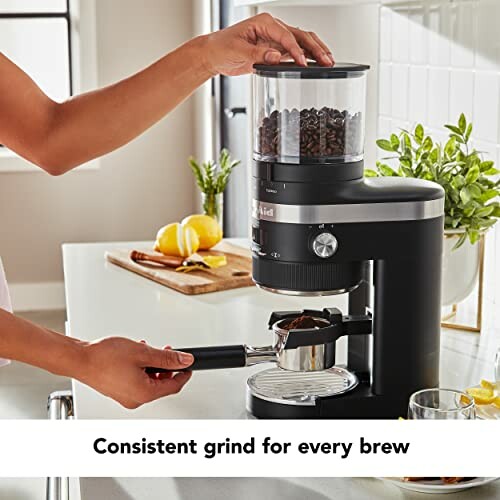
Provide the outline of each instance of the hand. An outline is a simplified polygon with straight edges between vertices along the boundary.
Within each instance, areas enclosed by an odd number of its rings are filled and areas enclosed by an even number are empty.
[[[267,13],[263,13],[224,29],[206,36],[205,65],[212,75],[221,74],[228,76],[234,76],[251,73],[253,64],[279,64],[281,60],[292,59],[301,66],[307,66],[306,57],[316,60],[321,66],[332,66],[334,61],[331,51],[325,43],[313,32],[308,32],[289,26]]]
[[[128,409],[135,409],[143,404],[165,396],[178,393],[191,377],[191,372],[180,372],[171,375],[167,374],[163,376],[150,376],[145,373],[144,368],[149,367],[165,368],[173,371],[186,369],[195,361],[191,354],[178,352],[169,348],[162,350],[153,348],[142,342],[137,342],[124,338],[110,337],[85,345],[81,375],[75,377],[103,394],[112,398]]]

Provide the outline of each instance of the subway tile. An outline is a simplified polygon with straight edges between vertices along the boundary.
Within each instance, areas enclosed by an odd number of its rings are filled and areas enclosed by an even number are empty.
[[[388,62],[392,61],[392,9],[386,7],[382,7],[380,13],[380,61]]]
[[[409,16],[409,59],[411,64],[421,65],[426,64],[428,60],[427,56],[428,34],[425,24],[425,9],[420,5],[410,7]]]
[[[486,70],[500,70],[500,38],[499,34],[500,20],[500,2],[497,0],[482,0],[476,3],[474,20],[475,18],[476,40],[476,68]]]
[[[496,161],[497,157],[497,143],[491,143],[474,139],[472,142],[473,146],[482,154],[485,159]]]
[[[380,117],[378,121],[377,139],[382,138],[388,138],[394,130],[391,118]],[[387,152],[377,148],[377,160],[381,160],[383,158],[387,156]]]
[[[473,118],[475,130],[475,136],[477,140],[495,143],[498,141],[499,124],[499,102],[500,86],[498,73],[479,71],[475,73],[474,94],[474,114]]]
[[[428,61],[433,66],[447,66],[450,64],[451,42],[450,44],[451,19],[450,15],[451,9],[449,4],[444,4],[439,1],[434,1],[429,4],[427,19],[428,39]]]
[[[460,2],[455,3],[450,6],[451,22],[451,65],[455,67],[464,68],[470,68],[474,66],[475,46],[475,32],[476,26],[474,20],[474,10],[477,5],[476,1],[465,0]]]
[[[435,128],[441,128],[444,124],[448,122],[449,110],[449,83],[450,77],[448,69],[430,68],[429,71],[428,96],[428,121],[429,125]]]
[[[456,123],[461,113],[464,113],[469,121],[473,119],[473,106],[474,84],[474,73],[471,69],[463,70],[453,69],[450,73],[450,98],[449,121],[452,123]]]
[[[428,71],[426,67],[417,67],[414,66],[410,67],[409,80],[409,104],[408,118],[411,123],[427,123],[427,110],[428,88]]]
[[[392,62],[407,63],[409,58],[409,37],[408,28],[409,24],[408,17],[408,11],[405,7],[404,9],[393,10],[392,19]]]
[[[386,116],[390,116],[392,112],[392,65],[385,63],[381,63],[379,70],[379,114]]]
[[[407,65],[394,64],[392,67],[392,116],[397,119],[402,120],[408,120],[408,90],[409,86],[408,77],[409,69]]]

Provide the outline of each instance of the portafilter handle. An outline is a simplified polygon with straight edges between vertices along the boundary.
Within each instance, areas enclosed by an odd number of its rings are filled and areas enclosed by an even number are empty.
[[[254,347],[243,345],[230,345],[226,346],[199,347],[193,348],[180,348],[175,350],[192,354],[194,358],[194,363],[182,371],[203,370],[216,369],[235,368],[249,366],[259,363],[277,361],[276,352],[271,346],[267,347]],[[172,371],[164,368],[147,367],[145,370],[147,374],[164,373],[168,373]]]

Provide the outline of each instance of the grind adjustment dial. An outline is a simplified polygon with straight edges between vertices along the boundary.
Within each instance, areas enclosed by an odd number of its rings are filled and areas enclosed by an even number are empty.
[[[312,244],[312,248],[314,252],[318,257],[323,258],[329,258],[333,256],[337,250],[338,246],[338,242],[334,235],[328,232],[323,232],[315,237]]]

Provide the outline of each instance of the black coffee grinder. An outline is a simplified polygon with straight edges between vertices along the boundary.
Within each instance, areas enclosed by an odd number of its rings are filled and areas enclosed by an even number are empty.
[[[255,132],[253,182],[253,278],[259,287],[272,292],[298,296],[325,295],[349,293],[349,313],[343,320],[366,317],[372,311],[371,332],[362,331],[348,332],[348,359],[346,371],[325,380],[328,370],[321,373],[285,373],[277,368],[258,373],[248,381],[248,408],[254,416],[266,418],[390,418],[405,415],[409,396],[413,391],[439,385],[440,298],[444,200],[444,193],[440,186],[426,181],[400,178],[363,178],[364,127],[367,65],[345,64],[326,69],[313,64],[306,68],[286,64],[275,66],[256,65],[254,80],[254,110]],[[372,308],[368,309],[372,282],[374,293]]]
[[[414,391],[439,385],[440,300],[444,197],[441,187],[433,183],[414,179],[392,178],[363,179],[363,156],[367,66],[344,63],[327,69],[313,64],[306,68],[282,64],[277,66],[256,66],[254,107],[255,135],[253,185],[253,278],[258,286],[271,292],[297,296],[298,311],[272,312],[268,327],[273,331],[273,345],[261,347],[243,345],[185,348],[179,350],[193,353],[195,360],[190,369],[226,369],[273,361],[278,367],[257,372],[247,381],[247,409],[257,418],[395,418],[406,414],[409,396]],[[345,316],[337,309],[301,310],[301,296],[326,296],[348,292],[349,311]],[[348,338],[348,366],[336,365],[336,341],[343,336]],[[164,370],[149,368],[154,373]]]

